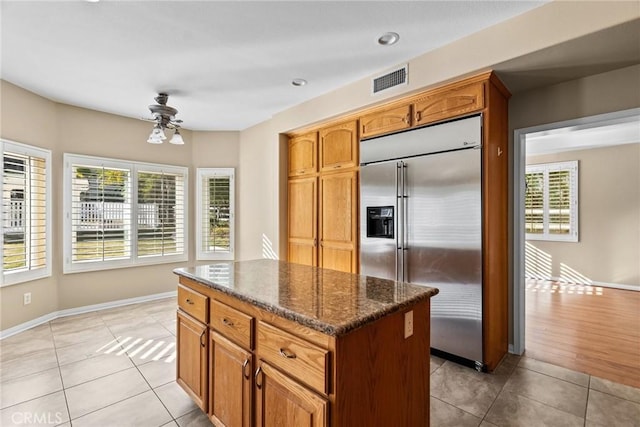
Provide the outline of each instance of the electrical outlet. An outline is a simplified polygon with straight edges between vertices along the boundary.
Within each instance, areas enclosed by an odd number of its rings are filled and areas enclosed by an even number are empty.
[[[31,303],[31,294],[30,292],[28,293],[24,293],[23,298],[23,305],[27,305]]]
[[[404,314],[404,337],[405,339],[413,335],[413,311],[410,311]]]

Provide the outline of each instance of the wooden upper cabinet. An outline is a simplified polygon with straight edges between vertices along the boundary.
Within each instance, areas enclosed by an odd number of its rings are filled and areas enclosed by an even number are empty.
[[[418,98],[414,102],[414,124],[417,125],[429,123],[449,118],[480,110],[484,107],[484,86],[483,82],[480,82],[460,87],[454,87]]]
[[[360,117],[360,138],[366,138],[390,132],[406,129],[411,126],[411,106],[409,104],[373,113]]]
[[[320,159],[320,171],[323,172],[335,170],[342,168],[348,168],[358,166],[358,146],[359,142],[357,128],[358,128],[356,120],[321,129],[319,137],[320,143],[319,151]]]
[[[288,174],[290,176],[301,176],[317,173],[317,135],[316,131],[311,133],[291,138],[289,142],[289,152],[288,163],[289,167]]]

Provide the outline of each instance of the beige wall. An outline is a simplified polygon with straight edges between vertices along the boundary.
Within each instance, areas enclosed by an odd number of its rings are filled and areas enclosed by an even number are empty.
[[[182,146],[167,144],[151,146],[145,142],[151,127],[147,122],[56,103],[1,80],[2,103],[0,136],[4,138],[52,150],[53,242],[52,277],[0,288],[0,331],[60,310],[165,292],[174,291],[176,282],[172,269],[186,264],[180,263],[68,274],[62,274],[63,228],[62,222],[63,178],[63,153],[71,153],[190,167],[189,189],[195,189],[195,167],[239,167],[239,132],[182,132],[186,144]],[[193,261],[195,257],[194,221],[195,215],[193,198],[189,200],[189,259]],[[21,304],[24,292],[32,292],[32,303],[26,307]]]
[[[0,80],[0,134],[2,138],[33,145],[42,148],[53,150],[58,135],[58,123],[56,119],[56,104],[43,98]],[[58,308],[57,281],[56,276],[0,288],[0,330],[22,323],[57,310]],[[32,304],[23,307],[23,294],[27,292],[32,292]],[[53,256],[54,264],[62,261],[55,250]],[[53,213],[54,220],[61,218],[54,205]]]
[[[192,148],[190,189],[191,194],[195,194],[196,184],[196,168],[235,168],[236,186],[236,213],[238,210],[237,192],[238,184],[238,177],[241,171],[239,158],[240,150],[240,132],[230,131],[219,132],[203,131],[192,132]],[[196,264],[206,264],[208,261],[195,261],[195,197],[190,197],[189,204],[189,208],[191,213],[190,218],[192,222],[190,244],[191,250],[190,265]],[[242,247],[241,240],[238,236],[238,220],[236,214],[235,223],[236,236],[235,243],[236,257],[240,248]]]
[[[565,264],[577,272],[579,276],[598,282],[633,285],[640,286],[640,143],[603,148],[572,151],[527,157],[527,164],[534,164],[578,160],[579,164],[579,242],[553,242],[532,240],[528,242],[536,248],[551,256],[552,264],[551,277],[564,277],[560,264]]]

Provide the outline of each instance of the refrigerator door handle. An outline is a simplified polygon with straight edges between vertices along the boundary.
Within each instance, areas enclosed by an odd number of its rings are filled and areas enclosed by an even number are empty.
[[[403,207],[400,199],[401,195],[401,187],[402,175],[401,162],[397,162],[396,167],[395,183],[396,197],[395,205],[396,211],[395,225],[396,229],[395,238],[396,243],[395,264],[395,277],[396,281],[402,281],[402,273],[401,260],[403,259],[401,235],[403,225],[401,220],[400,209]]]
[[[402,224],[403,222],[402,239],[402,281],[409,281],[408,272],[409,274],[408,263],[408,256],[405,252],[408,251],[408,243],[409,239],[408,236],[409,230],[408,223],[408,198],[407,189],[408,185],[407,180],[407,165],[403,160],[402,163],[402,213]]]

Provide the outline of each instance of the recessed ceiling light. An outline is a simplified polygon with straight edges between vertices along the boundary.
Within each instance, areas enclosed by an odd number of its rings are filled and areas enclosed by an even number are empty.
[[[303,86],[307,84],[307,81],[304,79],[300,78],[296,78],[292,80],[291,84],[295,86]]]
[[[379,37],[378,42],[380,45],[387,46],[397,43],[400,37],[398,33],[392,32],[388,32]]]

